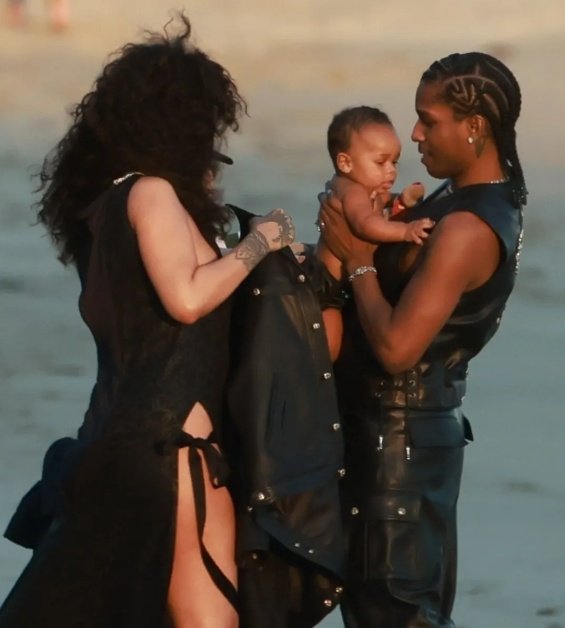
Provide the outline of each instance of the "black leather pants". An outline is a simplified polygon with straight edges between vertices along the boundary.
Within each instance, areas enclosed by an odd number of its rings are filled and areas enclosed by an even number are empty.
[[[459,492],[463,458],[463,447],[471,435],[468,423],[458,410],[437,412],[396,409],[370,416],[345,417],[347,476],[342,488],[349,547],[345,598],[341,606],[346,628],[424,628],[455,627],[450,618],[455,593],[457,552],[456,531],[456,506]]]

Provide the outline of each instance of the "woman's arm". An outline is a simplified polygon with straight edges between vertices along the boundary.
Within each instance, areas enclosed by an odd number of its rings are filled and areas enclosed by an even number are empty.
[[[384,297],[374,273],[366,273],[353,278],[352,285],[360,322],[373,352],[386,369],[392,373],[401,372],[415,365],[451,315],[463,293],[481,286],[492,274],[498,265],[500,252],[499,243],[495,234],[485,223],[469,212],[457,212],[441,220],[430,237],[422,259],[396,306],[392,307]],[[348,233],[340,215],[326,205],[320,217],[326,224],[324,236],[336,256],[342,259],[349,274],[359,267],[372,265],[374,249]]]
[[[143,177],[134,184],[128,197],[128,217],[136,234],[142,259],[150,279],[164,307],[173,318],[187,324],[193,323],[214,309],[228,297],[259,262],[270,252],[292,243],[294,236],[294,226],[289,216],[282,210],[275,210],[265,217],[255,221],[253,229],[232,251],[220,259],[202,236],[193,220],[180,202],[172,186],[165,180],[154,177]]]

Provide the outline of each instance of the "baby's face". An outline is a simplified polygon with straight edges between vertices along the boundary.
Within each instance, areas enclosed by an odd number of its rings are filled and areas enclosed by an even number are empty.
[[[375,190],[379,193],[386,193],[391,189],[395,182],[397,174],[397,163],[400,157],[401,147],[400,141],[393,127],[388,125],[376,124],[368,124],[352,134],[350,145],[347,153],[349,157],[350,171],[348,176],[371,191]]]

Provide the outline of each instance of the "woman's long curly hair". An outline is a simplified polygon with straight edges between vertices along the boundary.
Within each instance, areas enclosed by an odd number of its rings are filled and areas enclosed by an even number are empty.
[[[142,43],[129,43],[119,50],[116,57],[106,65],[89,93],[71,110],[72,124],[67,133],[45,160],[40,175],[42,196],[37,204],[39,221],[45,224],[60,253],[59,258],[63,263],[75,263],[88,238],[86,227],[76,215],[109,187],[114,179],[134,171],[168,180],[208,241],[224,230],[228,211],[214,199],[207,186],[207,175],[218,168],[216,150],[228,129],[237,130],[239,116],[246,111],[246,105],[229,73],[220,65],[190,43],[191,24],[182,12],[178,17],[181,22],[180,33],[170,36],[166,26],[163,34],[148,33]]]

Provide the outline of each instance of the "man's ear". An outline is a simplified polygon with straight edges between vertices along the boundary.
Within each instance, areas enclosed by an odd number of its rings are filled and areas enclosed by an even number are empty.
[[[488,123],[486,119],[483,115],[477,114],[467,117],[467,123],[468,135],[474,139],[481,137],[483,137],[488,134]]]
[[[487,119],[483,115],[475,114],[467,118],[468,138],[469,144],[473,144],[473,149],[477,158],[481,156],[483,152],[490,133],[490,127]]]
[[[344,174],[349,174],[352,170],[352,165],[350,156],[347,153],[339,152],[336,158],[336,164],[338,171]]]

